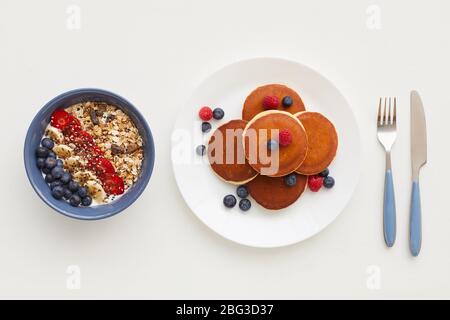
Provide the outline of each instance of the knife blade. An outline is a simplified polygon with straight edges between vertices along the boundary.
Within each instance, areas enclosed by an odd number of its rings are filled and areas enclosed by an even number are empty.
[[[411,151],[412,169],[413,179],[418,181],[420,168],[427,162],[427,141],[426,122],[423,104],[420,96],[417,91],[412,91],[411,94]]]
[[[425,114],[423,104],[420,96],[417,91],[411,91],[411,150],[412,178],[413,182],[412,189],[410,215],[410,250],[412,255],[416,257],[420,254],[422,243],[422,217],[421,202],[419,182],[419,176],[421,167],[427,162],[427,139]]]

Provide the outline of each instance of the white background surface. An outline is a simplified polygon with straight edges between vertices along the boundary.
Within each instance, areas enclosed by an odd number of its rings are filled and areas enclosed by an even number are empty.
[[[447,125],[449,116],[448,75],[450,71],[449,19],[450,3],[445,0],[416,1],[358,0],[334,1],[197,0],[185,1],[12,1],[0,0],[0,89],[2,117],[1,142],[0,298],[398,298],[450,298],[450,218],[446,204],[449,162]],[[221,238],[202,225],[183,202],[176,187],[170,164],[170,136],[175,117],[196,86],[216,69],[235,61],[256,56],[277,56],[295,60],[312,67],[330,79],[344,94],[353,108],[361,129],[364,150],[362,179],[351,203],[337,221],[319,235],[301,244],[281,249],[265,250],[242,247]],[[34,193],[26,178],[22,158],[23,142],[28,125],[40,107],[59,93],[78,87],[100,87],[121,94],[140,108],[149,121],[156,141],[157,159],[154,174],[145,193],[129,210],[111,219],[97,222],[83,222],[68,219],[52,211]],[[429,162],[422,172],[422,202],[424,217],[424,238],[422,254],[417,260],[410,257],[407,238],[410,185],[409,92],[412,88],[419,90],[425,103],[429,138]],[[375,109],[379,95],[397,95],[399,99],[399,134],[393,157],[397,201],[398,237],[396,247],[388,251],[383,242],[381,221],[384,156],[375,136]],[[66,27],[67,7],[72,4],[81,7],[81,30],[71,30]],[[81,267],[81,289],[69,290],[66,286],[69,265]],[[379,5],[382,27],[377,31],[367,27],[369,5]],[[370,270],[379,270],[379,291],[367,284]]]

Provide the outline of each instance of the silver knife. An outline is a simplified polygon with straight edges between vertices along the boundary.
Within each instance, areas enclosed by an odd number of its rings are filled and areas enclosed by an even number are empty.
[[[413,256],[417,257],[420,253],[422,242],[422,219],[420,193],[419,178],[420,169],[427,163],[427,143],[426,122],[423,104],[420,96],[417,91],[411,91],[411,149],[412,171],[412,178],[413,182],[411,199],[410,218],[410,249]]]

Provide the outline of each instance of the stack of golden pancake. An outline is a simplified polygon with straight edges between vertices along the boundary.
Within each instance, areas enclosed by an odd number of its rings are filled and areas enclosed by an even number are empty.
[[[209,161],[214,172],[225,182],[237,185],[246,184],[253,199],[264,207],[271,210],[278,210],[287,207],[299,199],[307,187],[307,176],[318,174],[327,168],[335,157],[338,145],[338,137],[334,126],[326,117],[319,113],[307,111],[299,94],[287,86],[276,84],[270,84],[258,88],[251,93],[245,101],[242,112],[242,119],[232,120],[219,127],[213,134],[208,145],[208,153]],[[287,145],[280,145],[273,150],[267,146],[269,141],[277,141],[281,130],[290,132],[291,142]],[[263,102],[266,97],[271,97],[280,102],[278,106],[272,106],[269,111]],[[297,174],[297,181],[295,185],[289,186],[284,182],[284,177],[291,174]],[[290,98],[289,106],[285,106],[281,102],[286,97]]]

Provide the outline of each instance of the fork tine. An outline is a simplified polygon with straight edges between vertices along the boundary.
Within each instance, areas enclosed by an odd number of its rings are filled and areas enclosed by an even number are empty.
[[[388,111],[389,109],[388,113],[387,122],[388,125],[392,124],[391,109],[391,97],[389,97],[389,108]]]
[[[383,121],[383,125],[386,125],[387,121],[386,123],[387,107],[387,99],[385,96],[384,101],[384,106]]]
[[[396,97],[394,97],[394,104],[393,119],[393,125],[396,125],[396,117],[397,119],[396,112],[396,108],[397,110],[396,103],[397,105],[396,101],[397,103]]]
[[[377,121],[377,125],[380,126],[381,124],[381,110],[382,102],[382,98],[380,97],[378,109]]]

